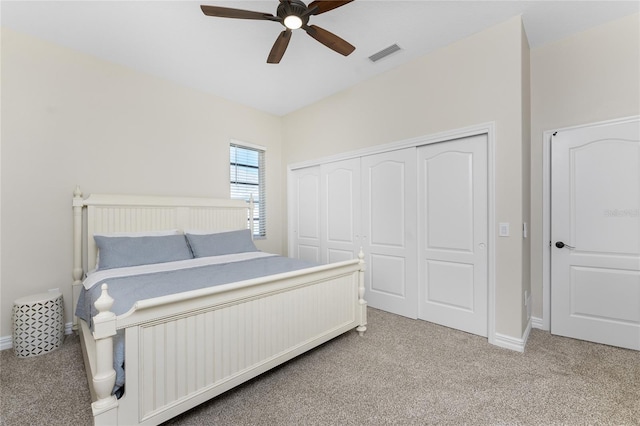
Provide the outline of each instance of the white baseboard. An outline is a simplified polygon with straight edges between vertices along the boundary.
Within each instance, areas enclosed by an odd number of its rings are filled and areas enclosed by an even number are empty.
[[[533,328],[544,330],[548,331],[544,324],[544,320],[542,318],[536,317],[531,317],[532,327]]]
[[[13,347],[12,342],[12,336],[10,335],[8,336],[6,336],[0,337],[0,350],[10,349]]]
[[[7,336],[4,336],[0,337],[0,350],[4,350],[13,348],[12,337],[11,335]],[[65,324],[65,335],[69,335],[73,332],[72,328],[73,324],[70,322]]]
[[[520,352],[524,352],[525,348],[532,326],[532,320],[530,319],[524,332],[522,338],[516,338],[498,333],[495,333],[493,344],[500,347]]]

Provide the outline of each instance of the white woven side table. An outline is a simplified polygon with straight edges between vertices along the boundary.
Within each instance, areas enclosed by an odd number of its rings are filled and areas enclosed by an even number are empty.
[[[58,292],[48,292],[20,298],[14,301],[13,310],[13,346],[16,357],[29,357],[44,354],[59,347],[63,343],[64,331],[64,322],[62,294]]]

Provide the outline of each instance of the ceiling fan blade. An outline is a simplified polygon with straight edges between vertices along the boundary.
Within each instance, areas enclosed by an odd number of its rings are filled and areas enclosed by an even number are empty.
[[[201,9],[205,15],[210,16],[228,18],[246,19],[263,20],[278,21],[280,19],[271,14],[267,13],[251,11],[239,9],[228,8],[215,6],[201,5]]]
[[[329,11],[347,4],[354,0],[315,0],[308,5],[308,10],[316,10],[312,12],[313,15],[317,15]]]
[[[288,29],[281,32],[275,42],[268,56],[267,63],[274,64],[278,64],[283,56],[286,50],[290,40],[292,32]]]
[[[347,56],[355,50],[355,47],[346,41],[334,34],[315,25],[308,26],[302,26],[310,36],[331,49],[345,56]]]

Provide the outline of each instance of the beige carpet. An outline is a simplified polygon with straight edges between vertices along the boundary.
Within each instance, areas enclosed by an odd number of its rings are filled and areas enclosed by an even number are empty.
[[[363,338],[350,332],[167,423],[173,425],[374,425],[378,424],[509,425],[640,425],[640,352],[621,349],[553,336],[546,332],[533,329],[524,354],[490,346],[486,339],[421,321],[412,320],[369,308],[369,329]],[[1,403],[1,425],[82,425],[91,423],[88,391],[78,339],[69,335],[62,348],[40,357],[16,359],[11,349],[1,353],[0,393]]]

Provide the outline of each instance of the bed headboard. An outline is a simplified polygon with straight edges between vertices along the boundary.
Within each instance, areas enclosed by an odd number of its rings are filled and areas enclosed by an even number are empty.
[[[84,273],[95,268],[97,249],[93,236],[97,234],[106,234],[120,232],[135,232],[177,229],[183,230],[199,230],[216,232],[249,228],[249,215],[253,210],[253,202],[248,203],[242,200],[187,197],[147,196],[131,195],[91,194],[85,200],[78,186],[73,195],[73,233],[74,258],[73,271],[74,286],[73,295],[74,310]]]

